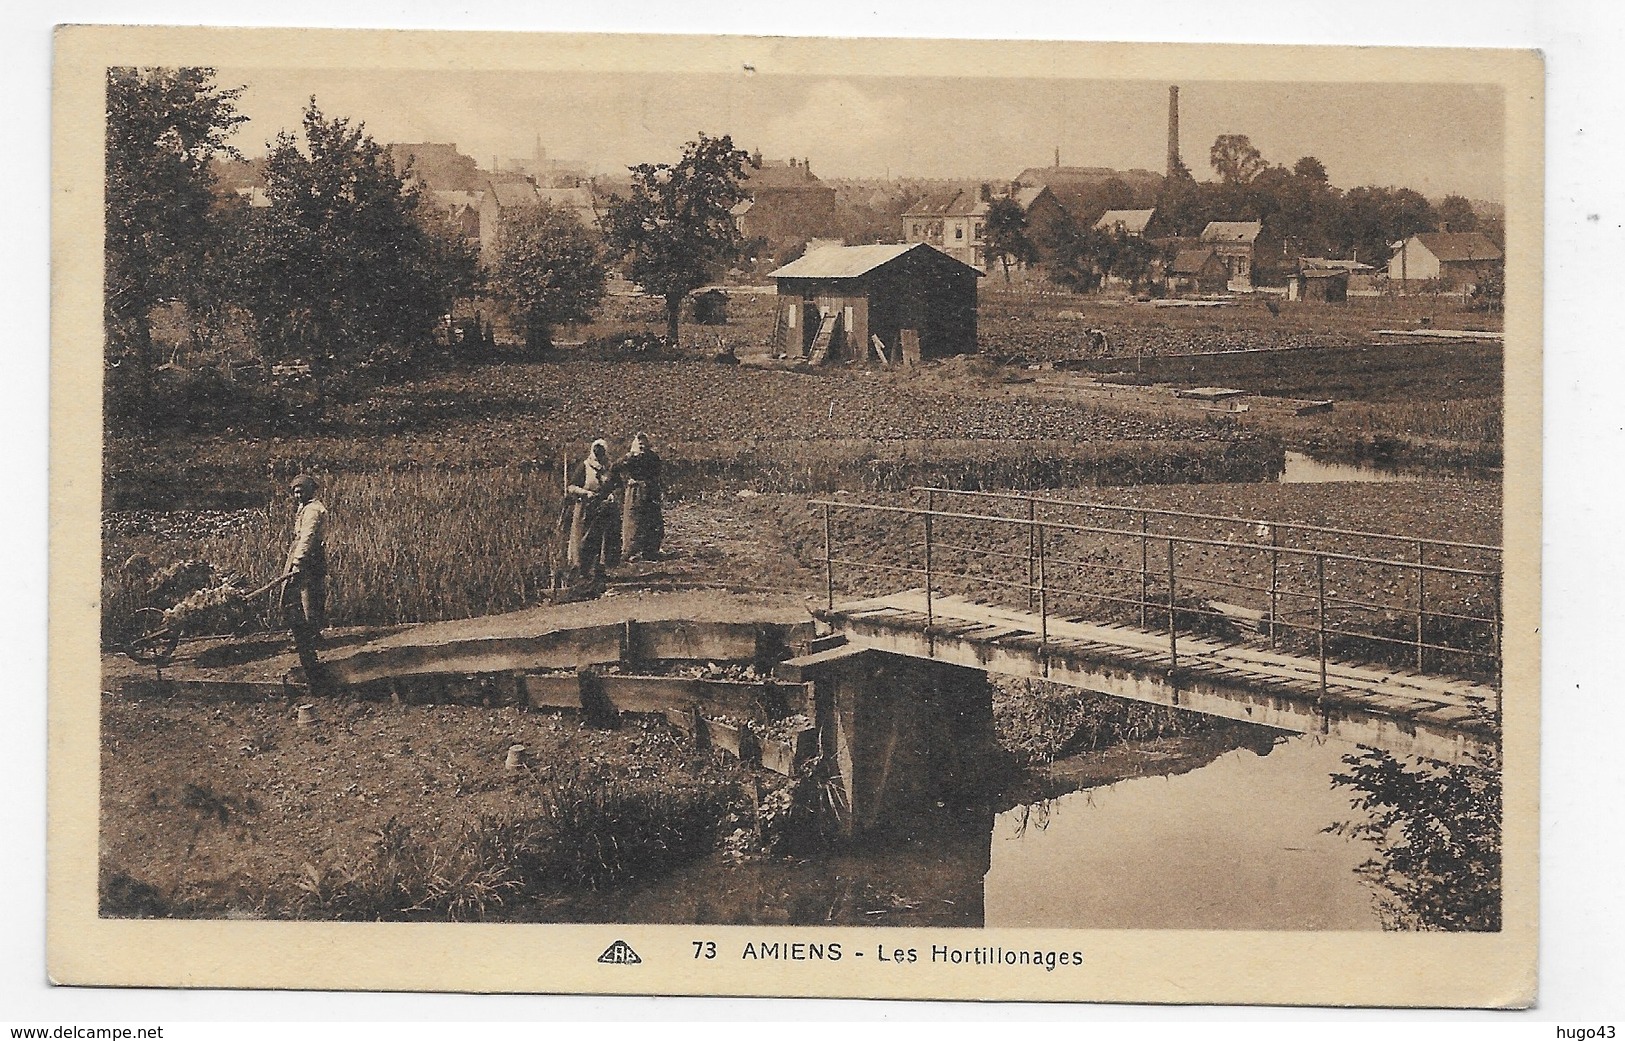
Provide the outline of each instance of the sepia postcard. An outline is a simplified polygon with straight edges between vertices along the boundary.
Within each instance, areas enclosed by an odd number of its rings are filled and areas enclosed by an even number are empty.
[[[1524,1008],[1536,1000],[1543,72],[1538,54],[1513,51],[68,26],[55,39],[48,967],[63,985]]]

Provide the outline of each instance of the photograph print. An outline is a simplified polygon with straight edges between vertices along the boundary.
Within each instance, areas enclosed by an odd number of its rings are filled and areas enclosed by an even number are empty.
[[[1093,45],[87,28],[58,37],[58,192],[81,192],[56,226],[57,344],[55,484],[85,508],[54,546],[53,724],[67,729],[53,779],[53,962],[71,982],[671,993],[1517,1005],[1533,1000],[1538,588],[1540,64],[1527,54],[1137,47],[1134,63]],[[400,923],[429,924],[450,944],[518,951],[508,977],[398,975]],[[345,967],[263,961],[318,936],[353,953]],[[1269,977],[1308,958],[1349,966],[1338,979]]]

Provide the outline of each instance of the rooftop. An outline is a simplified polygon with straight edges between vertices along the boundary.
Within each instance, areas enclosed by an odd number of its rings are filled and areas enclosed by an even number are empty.
[[[1203,242],[1250,243],[1256,240],[1261,231],[1262,226],[1260,221],[1212,221],[1207,224],[1200,236]]]
[[[879,244],[852,246],[828,246],[809,251],[800,258],[772,272],[771,278],[848,278],[863,275],[916,250],[927,250],[928,254],[944,262],[960,266],[981,276],[981,272],[924,243],[906,244]]]

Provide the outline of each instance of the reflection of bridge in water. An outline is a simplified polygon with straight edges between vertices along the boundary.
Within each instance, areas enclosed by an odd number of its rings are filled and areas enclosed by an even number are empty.
[[[1447,761],[1494,759],[1499,742],[1500,554],[1499,547],[1254,519],[1084,503],[1035,495],[917,489],[923,505],[902,506],[824,501],[826,604],[820,616],[847,641],[797,664],[813,668],[850,656],[879,653],[991,673],[1029,678]],[[846,545],[882,546],[867,559],[842,553]],[[836,576],[843,587],[869,595],[838,601]]]

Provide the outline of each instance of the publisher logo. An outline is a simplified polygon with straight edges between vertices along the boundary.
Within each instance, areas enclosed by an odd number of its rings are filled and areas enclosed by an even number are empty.
[[[629,944],[622,940],[617,939],[597,958],[598,962],[608,964],[640,964],[642,960]]]

